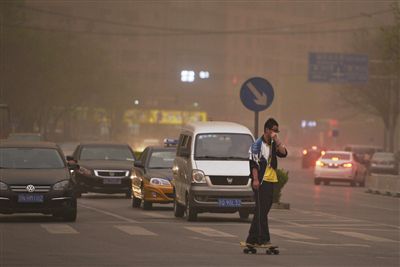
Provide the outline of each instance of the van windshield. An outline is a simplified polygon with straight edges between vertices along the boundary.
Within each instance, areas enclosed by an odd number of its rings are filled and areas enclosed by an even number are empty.
[[[249,149],[253,141],[251,135],[247,134],[221,133],[210,133],[206,134],[200,134],[196,136],[194,155],[195,160],[249,160]]]

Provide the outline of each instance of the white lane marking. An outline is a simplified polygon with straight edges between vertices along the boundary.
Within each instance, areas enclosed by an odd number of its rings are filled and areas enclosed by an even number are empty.
[[[398,209],[393,209],[382,207],[375,206],[371,205],[361,204],[357,204],[360,206],[371,208],[379,209],[380,210],[384,210],[396,212],[400,212],[399,211]]]
[[[41,224],[41,227],[47,230],[49,233],[54,234],[76,234],[80,233],[70,226],[65,224]]]
[[[324,216],[328,218],[337,219],[341,218],[342,219],[353,219],[353,218],[342,216],[340,216],[324,212],[316,211],[309,211],[297,209],[293,209],[293,211],[294,211],[305,214],[312,215]],[[389,227],[393,228],[400,229],[400,226],[398,225],[392,225],[383,223],[375,222],[367,220],[360,220],[360,222],[364,222],[374,224],[377,226],[382,226]]]
[[[144,215],[155,218],[172,218],[172,216],[168,216],[163,214],[152,212],[143,212]]]
[[[184,227],[187,229],[194,232],[199,233],[206,236],[213,237],[236,237],[235,235],[231,235],[231,234],[220,231],[207,227]]]
[[[79,206],[84,208],[92,210],[106,215],[111,216],[118,219],[131,223],[138,223],[137,221],[124,217],[114,213],[103,210],[96,208],[80,204],[79,205]]]
[[[331,231],[331,232],[355,238],[357,238],[368,241],[379,242],[393,242],[397,243],[398,241],[393,240],[385,238],[374,236],[356,232],[340,231]]]
[[[270,229],[270,231],[272,234],[280,236],[285,238],[294,239],[301,239],[312,240],[316,240],[320,238],[318,238],[302,234],[297,233],[284,230],[278,229]]]
[[[307,224],[307,226],[312,227],[330,227],[328,228],[337,227],[349,227],[349,226],[358,228],[361,227],[377,227],[377,225],[375,224],[359,224],[353,223],[355,224]]]
[[[290,242],[303,244],[315,246],[326,246],[343,247],[370,247],[369,245],[363,244],[353,244],[349,243],[337,244],[318,243],[314,243],[303,241],[291,240],[287,240]]]
[[[159,235],[155,233],[148,230],[144,228],[139,226],[121,225],[115,225],[114,227],[130,235],[150,236],[156,236]]]

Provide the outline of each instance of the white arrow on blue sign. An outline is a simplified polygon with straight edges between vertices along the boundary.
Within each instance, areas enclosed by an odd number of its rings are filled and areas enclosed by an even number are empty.
[[[240,95],[241,100],[244,106],[250,110],[258,112],[266,109],[272,104],[274,97],[274,91],[272,86],[266,79],[258,77],[253,77],[255,78],[251,78],[244,82],[241,88]]]

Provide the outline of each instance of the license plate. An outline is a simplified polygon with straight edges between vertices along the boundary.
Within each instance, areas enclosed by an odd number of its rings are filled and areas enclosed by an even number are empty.
[[[19,194],[18,197],[18,202],[21,203],[43,203],[44,201],[44,197],[43,195],[33,194]]]
[[[121,179],[117,178],[104,178],[103,180],[103,184],[121,184]]]
[[[241,205],[241,200],[239,199],[218,199],[218,206],[221,207],[240,207]]]

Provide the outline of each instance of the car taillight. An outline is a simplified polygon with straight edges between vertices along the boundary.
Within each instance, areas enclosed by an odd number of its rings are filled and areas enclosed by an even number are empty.
[[[352,163],[345,163],[341,165],[346,168],[351,168],[353,166]]]
[[[326,152],[325,151],[321,151],[321,154],[322,156],[326,154]]]
[[[305,148],[302,153],[304,154],[302,155],[306,155],[308,152]]]
[[[322,167],[326,165],[322,162],[318,160],[317,162],[316,160],[316,166],[319,166]]]

